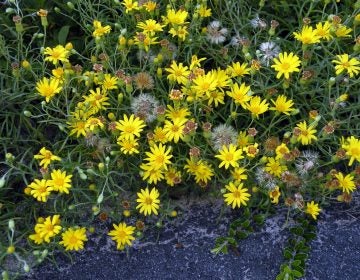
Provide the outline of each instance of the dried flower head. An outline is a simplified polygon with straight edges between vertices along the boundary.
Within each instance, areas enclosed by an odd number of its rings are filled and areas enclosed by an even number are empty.
[[[261,43],[257,52],[257,55],[263,65],[269,66],[270,61],[274,58],[278,56],[281,51],[280,47],[276,44],[274,42],[268,41],[270,42],[265,42]]]
[[[211,22],[210,23],[207,27],[207,32],[206,37],[209,42],[213,44],[218,44],[223,43],[226,39],[227,33],[228,35],[228,30],[225,28],[221,28],[221,22],[216,20]]]
[[[150,123],[156,119],[157,115],[157,109],[159,105],[159,102],[151,95],[147,93],[142,93],[136,97],[132,99],[131,104],[131,109],[135,116],[139,117],[144,120],[148,123]]]
[[[225,124],[221,124],[213,128],[211,135],[211,138],[214,150],[219,151],[224,145],[227,146],[231,144],[236,145],[237,141],[237,134],[234,128],[231,126]]]

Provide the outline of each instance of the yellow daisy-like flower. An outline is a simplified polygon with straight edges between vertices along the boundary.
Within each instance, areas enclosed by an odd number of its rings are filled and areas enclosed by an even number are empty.
[[[166,130],[165,132],[164,128],[160,127],[156,127],[153,132],[153,141],[156,142],[161,142],[159,143],[165,144],[168,140],[168,138],[166,136]]]
[[[268,112],[269,105],[265,99],[261,101],[261,98],[258,96],[253,96],[255,97],[251,97],[250,101],[246,105],[246,109],[250,111],[251,112],[253,117],[257,118],[259,115],[265,113],[267,110]]]
[[[53,161],[61,161],[61,158],[55,155],[49,150],[48,150],[44,147],[42,147],[39,152],[39,154],[35,155],[34,156],[35,159],[39,159],[41,160],[39,164],[39,165],[45,167],[43,168],[47,168],[49,164]]]
[[[146,215],[144,216],[150,215],[153,213],[158,216],[158,212],[160,200],[158,199],[160,194],[159,195],[159,191],[155,188],[154,188],[150,191],[150,193],[148,188],[144,189],[141,189],[137,194],[138,197],[136,201],[139,203],[136,208],[137,210],[138,208],[140,213]]]
[[[297,140],[300,141],[301,141],[302,145],[307,145],[311,144],[312,140],[317,140],[317,137],[314,135],[317,131],[311,127],[312,126],[307,127],[306,121],[300,122],[302,123],[297,124],[297,128],[299,131],[299,135],[297,135]]]
[[[70,129],[71,129],[69,133],[70,136],[76,134],[76,136],[77,138],[82,135],[82,136],[86,136],[87,132],[86,128],[85,130],[86,122],[85,120],[81,120],[73,119],[70,121],[66,123],[68,124]]]
[[[250,73],[251,68],[248,67],[248,63],[244,62],[245,63],[240,64],[240,62],[233,62],[231,65],[226,68],[226,71],[232,78],[237,77],[242,77],[246,75],[249,75]]]
[[[213,170],[210,164],[203,160],[197,160],[193,158],[189,159],[187,159],[187,164],[184,165],[184,170],[185,168],[186,172],[194,176],[195,176],[195,181],[198,183],[203,182],[206,184],[211,178],[214,174]]]
[[[289,53],[285,52],[279,54],[279,58],[274,58],[274,63],[271,67],[275,69],[278,72],[276,78],[280,79],[283,74],[286,80],[290,78],[290,74],[294,72],[300,72],[299,67],[301,63],[299,57],[291,52]]]
[[[354,58],[349,59],[349,55],[347,54],[343,54],[341,55],[337,55],[337,60],[332,60],[332,62],[336,64],[335,68],[336,72],[336,75],[338,75],[345,71],[349,74],[350,78],[354,77],[353,76],[358,74],[360,69],[360,62],[358,59]]]
[[[123,138],[119,137],[117,143],[120,147],[121,152],[126,155],[127,154],[129,154],[130,155],[139,153],[139,150],[137,149],[139,144],[137,140],[133,137],[129,138]]]
[[[95,38],[99,38],[106,34],[107,34],[111,32],[111,27],[108,25],[104,26],[103,27],[101,22],[97,20],[94,20],[93,22],[94,32],[93,30],[93,35]]]
[[[305,213],[306,213],[312,216],[312,217],[315,221],[321,210],[319,207],[319,205],[313,201],[312,200],[309,204],[309,201],[306,205],[306,208]]]
[[[129,115],[131,116],[129,118],[125,113],[123,116],[123,120],[118,121],[116,124],[116,129],[120,130],[121,132],[120,137],[125,137],[123,138],[129,139],[135,136],[140,138],[140,132],[142,132],[144,127],[146,126],[144,121],[138,117],[137,116],[136,118],[134,114]]]
[[[167,77],[168,80],[172,82],[176,82],[183,85],[187,84],[188,80],[189,80],[188,77],[190,73],[189,69],[187,66],[183,66],[183,63],[181,63],[177,64],[176,61],[172,61],[172,63],[169,68],[165,68],[165,71],[169,73]]]
[[[157,168],[153,166],[149,163],[145,164],[141,164],[140,167],[141,171],[140,174],[143,180],[148,182],[148,184],[156,184],[163,179],[164,179],[164,172],[162,168]]]
[[[167,9],[167,14],[166,16],[162,16],[163,20],[165,23],[166,24],[170,24],[175,26],[177,25],[181,25],[186,23],[185,21],[188,15],[188,13],[186,10],[182,10],[176,11],[173,9],[169,9],[168,11]]]
[[[117,248],[118,250],[122,250],[127,246],[131,246],[133,241],[135,238],[133,235],[136,228],[132,226],[127,226],[125,222],[121,223],[118,224],[120,225],[113,224],[114,229],[109,232],[108,235],[111,236],[112,241],[113,239],[117,244]]]
[[[316,30],[315,28],[316,35],[320,37],[322,39],[324,39],[328,41],[332,39],[333,37],[331,34],[331,23],[327,21],[323,22],[325,23],[321,23],[321,22],[316,24]]]
[[[149,19],[144,22],[139,22],[137,25],[137,27],[143,30],[143,33],[147,33],[151,35],[152,36],[157,32],[163,31],[162,25],[160,24],[156,21],[152,19]]]
[[[277,204],[278,204],[281,193],[278,186],[275,187],[275,188],[269,191],[269,196],[271,200],[272,203]]]
[[[78,251],[83,249],[84,247],[84,242],[87,241],[86,230],[86,228],[81,227],[83,228],[70,228],[66,230],[66,231],[62,233],[62,239],[63,240],[58,243],[64,246],[66,251]]]
[[[248,201],[250,197],[250,195],[247,188],[244,188],[243,183],[239,183],[235,185],[232,181],[229,184],[224,187],[229,191],[223,195],[224,199],[227,204],[227,205],[231,205],[233,209],[236,207],[241,207],[241,205],[247,206],[247,201]]]
[[[268,159],[268,163],[266,164],[265,171],[269,172],[268,173],[273,175],[277,177],[281,177],[282,172],[283,172],[288,169],[287,168],[286,166],[282,165],[281,164],[279,161],[272,157],[269,157]]]
[[[45,240],[41,237],[40,232],[36,232],[33,234],[29,235],[29,239],[33,241],[34,243],[39,245],[43,243],[44,241]]]
[[[317,31],[312,29],[314,28],[310,26],[303,26],[301,32],[293,32],[294,37],[299,41],[300,41],[305,45],[314,44],[320,42],[320,38],[317,34]]]
[[[173,120],[179,119],[186,120],[187,120],[187,118],[190,114],[190,112],[188,108],[186,107],[179,107],[175,108],[170,105],[167,105],[167,108],[165,112],[165,116],[170,119]]]
[[[344,144],[342,144],[342,148],[346,151],[346,155],[351,158],[348,165],[351,166],[355,160],[359,162],[360,162],[360,140],[354,137],[354,136],[350,136],[352,137],[347,138]]]
[[[220,153],[214,156],[220,160],[221,160],[221,164],[220,162],[219,167],[220,168],[224,166],[225,170],[229,168],[229,166],[236,167],[234,168],[239,167],[239,165],[238,161],[243,158],[242,153],[242,149],[237,149],[235,145],[231,144],[227,147],[225,144],[219,152]]]
[[[271,100],[271,101],[274,105],[274,107],[271,107],[270,110],[274,110],[280,113],[287,114],[285,115],[290,115],[290,111],[291,113],[294,109],[292,107],[294,104],[292,100],[287,100],[287,97],[284,95],[279,95],[276,100],[276,101]]]
[[[57,65],[59,61],[64,62],[69,62],[68,57],[70,53],[66,48],[60,45],[55,46],[57,47],[51,48],[49,47],[45,48],[44,53],[44,54],[48,56],[45,57],[45,61],[49,61],[55,65]]]
[[[351,37],[351,35],[349,34],[352,30],[352,29],[347,27],[347,26],[340,24],[338,24],[335,29],[335,33],[336,37],[340,38],[343,37]]]
[[[284,157],[284,155],[289,153],[290,151],[286,144],[285,143],[281,143],[280,145],[276,147],[275,151],[276,155],[276,159],[280,159]]]
[[[196,92],[200,92],[201,94],[210,92],[215,90],[216,89],[218,84],[216,74],[215,76],[214,72],[208,72],[207,74],[203,75],[201,75],[192,80],[193,85],[192,86],[191,88]]]
[[[174,141],[174,143],[178,143],[179,140],[184,138],[184,135],[183,130],[185,127],[186,119],[173,119],[175,120],[171,121],[166,120],[164,124],[164,130],[166,134],[168,141]]]
[[[48,102],[58,93],[62,90],[61,84],[60,80],[56,78],[51,78],[49,79],[45,77],[42,80],[36,83],[36,89],[39,94],[44,97],[45,97],[46,102]]]
[[[342,172],[338,172],[335,176],[336,180],[337,178],[339,188],[342,189],[343,192],[349,193],[353,192],[356,188],[354,180],[354,176],[350,174],[347,174],[345,177]]]
[[[128,0],[123,0],[122,4],[123,6],[124,4],[125,10],[126,8],[125,13],[128,13],[134,10],[135,12],[135,10],[139,10],[139,8],[138,1]]]
[[[104,129],[104,124],[102,120],[100,118],[96,117],[92,117],[88,119],[85,124],[85,130],[88,131],[93,131],[97,129],[98,128],[102,129],[103,127]]]
[[[50,187],[52,187],[54,191],[59,191],[57,192],[69,194],[69,190],[71,187],[71,181],[72,175],[68,175],[67,176],[66,171],[62,171],[58,169],[54,170],[53,170],[50,175],[51,176],[51,180],[48,181]]]
[[[38,180],[40,179],[35,179],[32,183],[27,186],[28,187],[31,189],[30,194],[39,201],[42,202],[46,202],[48,198],[48,197],[53,189],[53,188],[49,186],[48,181],[44,179]]]
[[[146,152],[147,158],[144,160],[149,162],[147,163],[154,169],[162,169],[166,170],[167,169],[167,165],[171,164],[170,160],[172,157],[171,151],[171,147],[165,147],[167,146],[160,143],[159,145],[153,144],[155,145],[150,146],[150,152]]]
[[[148,12],[151,12],[155,10],[157,6],[157,3],[153,1],[147,1],[146,3],[142,3],[144,4],[140,7],[146,8],[144,9]]]
[[[173,186],[181,182],[181,172],[176,169],[177,168],[172,167],[170,168],[168,168],[168,169],[164,174],[166,182],[169,186]]]
[[[212,13],[211,9],[210,8],[208,9],[206,5],[200,5],[197,10],[198,13],[201,18],[210,17]]]
[[[105,91],[105,92],[109,90],[116,89],[118,88],[117,84],[118,80],[118,78],[109,74],[105,74],[104,77],[104,79],[99,83],[102,87],[103,91]]]
[[[46,217],[43,223],[40,223],[36,224],[35,229],[35,233],[39,233],[39,238],[43,239],[45,242],[49,243],[51,238],[57,235],[60,231],[62,227],[60,225],[60,215],[53,215],[55,216],[50,216]]]
[[[245,83],[243,83],[240,85],[237,83],[236,83],[231,86],[230,91],[228,91],[226,92],[228,96],[229,96],[234,100],[235,104],[239,104],[240,105],[245,109],[246,109],[247,103],[251,98],[252,97],[248,94],[250,90],[250,86],[245,85]]]
[[[246,173],[245,174],[246,170],[246,169],[242,167],[237,167],[239,168],[235,168],[231,171],[231,175],[234,181],[239,182],[243,180],[246,180],[248,177]]]

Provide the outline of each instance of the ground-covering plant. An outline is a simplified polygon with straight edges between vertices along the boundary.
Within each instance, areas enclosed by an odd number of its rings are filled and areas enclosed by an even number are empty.
[[[0,30],[1,136],[2,155],[0,189],[0,263],[4,279],[26,272],[56,250],[75,251],[84,249],[89,235],[107,234],[118,250],[127,250],[150,229],[177,215],[175,200],[190,193],[224,200],[224,207],[232,207],[238,216],[229,229],[229,236],[219,238],[214,246],[214,253],[224,252],[250,233],[278,208],[287,206],[289,229],[295,236],[284,250],[284,264],[279,271],[278,279],[291,279],[303,276],[309,240],[314,236],[314,224],[323,208],[333,201],[349,203],[360,179],[359,99],[360,1],[303,0],[285,1],[189,1],[78,0],[68,1],[24,1],[10,0],[1,2],[2,9]],[[99,221],[110,221],[111,226],[105,232],[96,227]]]

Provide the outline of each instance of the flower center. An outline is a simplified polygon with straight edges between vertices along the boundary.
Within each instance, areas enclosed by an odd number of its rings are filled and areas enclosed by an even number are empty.
[[[153,201],[152,198],[148,197],[146,198],[144,203],[148,205],[152,205]]]

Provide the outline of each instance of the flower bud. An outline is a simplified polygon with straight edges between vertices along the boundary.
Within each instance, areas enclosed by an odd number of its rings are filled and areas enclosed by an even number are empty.
[[[69,9],[73,10],[74,8],[75,10],[75,7],[73,3],[69,1],[69,2],[66,3]]]
[[[23,267],[24,272],[26,272],[26,273],[30,271],[30,268],[28,264],[26,262]]]
[[[8,227],[12,232],[15,228],[15,223],[13,219],[10,219],[8,222]]]
[[[98,196],[97,200],[97,204],[101,204],[103,200],[104,196],[103,197],[103,192]]]
[[[15,10],[12,8],[6,8],[5,13],[10,14],[15,13]]]

